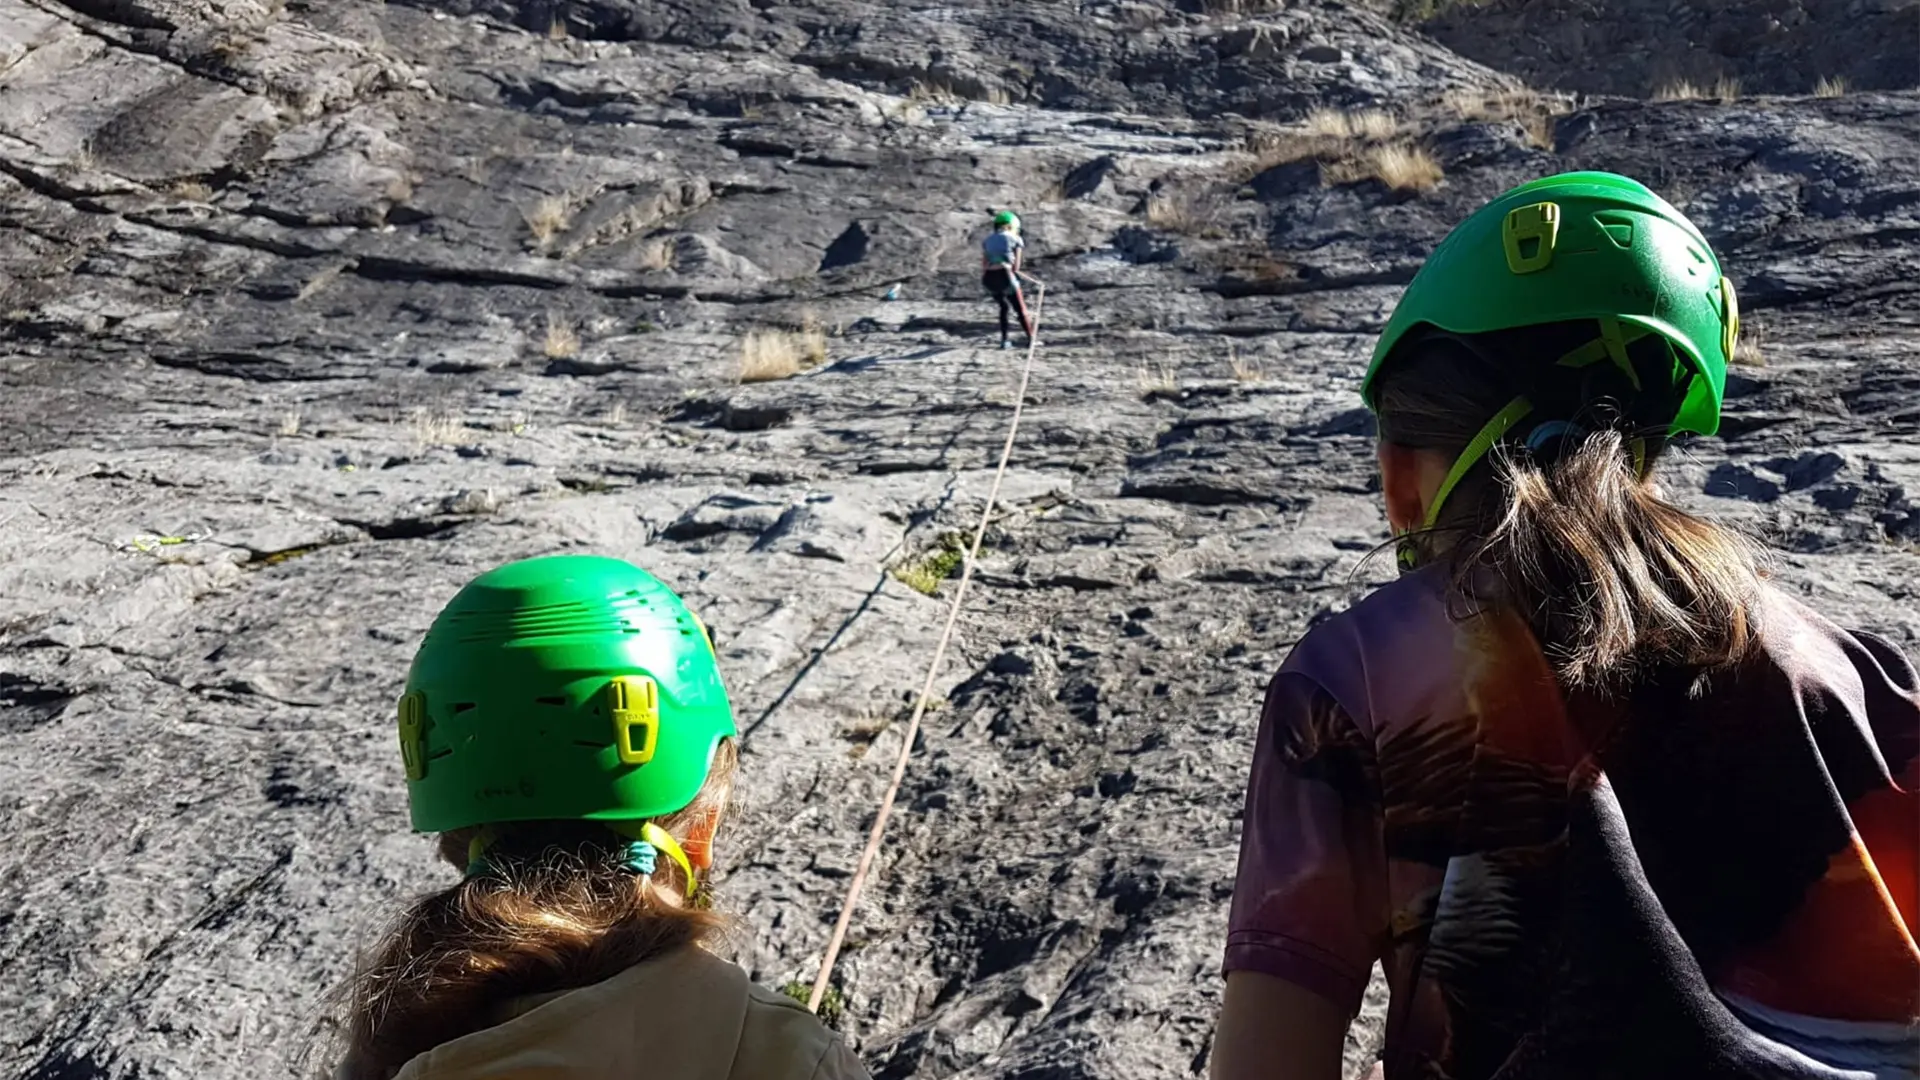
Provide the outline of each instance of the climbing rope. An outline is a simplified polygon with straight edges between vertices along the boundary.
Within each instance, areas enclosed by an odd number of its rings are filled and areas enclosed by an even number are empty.
[[[1022,272],[1019,276],[1035,285],[1035,297],[1030,336],[1013,411],[994,477],[952,598],[944,626],[894,765],[891,778],[852,878],[809,998],[808,1009],[817,1013],[868,873],[881,845],[887,823],[904,778],[907,764],[959,615],[995,505],[1018,432],[1037,349],[1045,290],[1044,283]]]

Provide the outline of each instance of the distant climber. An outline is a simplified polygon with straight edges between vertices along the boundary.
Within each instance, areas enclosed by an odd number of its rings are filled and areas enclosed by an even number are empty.
[[[1002,349],[1010,348],[1009,315],[1016,311],[1030,345],[1034,337],[1034,327],[1025,303],[1020,279],[1024,242],[1021,237],[1019,219],[1012,211],[1002,210],[993,216],[993,230],[982,242],[982,285],[997,302]]]
[[[1759,545],[1668,500],[1655,477],[1673,436],[1715,433],[1740,326],[1735,292],[1702,232],[1675,207],[1628,177],[1590,172],[1557,175],[1512,189],[1459,224],[1412,280],[1378,340],[1360,394],[1377,421],[1379,481],[1403,576],[1306,632],[1269,683],[1254,745],[1224,961],[1225,995],[1211,1055],[1214,1080],[1340,1078],[1345,1037],[1377,962],[1391,990],[1380,1074],[1388,1080],[1613,1077],[1829,1080],[1920,1076],[1920,674],[1889,639],[1833,623],[1769,580]]]
[[[752,984],[742,970],[701,947],[726,921],[710,908],[714,841],[736,777],[735,724],[706,629],[666,585],[627,562],[590,555],[559,555],[506,564],[471,581],[439,613],[415,656],[398,709],[398,731],[413,827],[438,836],[438,853],[463,873],[460,882],[413,903],[357,974],[338,1080],[464,1080],[537,1075],[589,1080],[709,1078],[740,1080],[867,1080],[868,1074],[844,1043],[795,1000]]]

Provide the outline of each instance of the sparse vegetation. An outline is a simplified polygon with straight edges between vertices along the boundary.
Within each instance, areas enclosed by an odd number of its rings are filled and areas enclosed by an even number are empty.
[[[1444,178],[1444,171],[1428,151],[1412,144],[1396,143],[1369,147],[1363,153],[1321,166],[1322,181],[1329,186],[1339,186],[1377,179],[1391,189],[1401,191],[1424,191],[1432,189]]]
[[[559,233],[564,231],[570,226],[573,209],[570,200],[563,196],[548,196],[541,199],[531,207],[522,209],[522,215],[535,242],[544,245]]]
[[[1821,77],[1814,86],[1814,95],[1819,98],[1835,98],[1843,96],[1848,92],[1849,88],[1848,80],[1843,76]]]
[[[1142,365],[1137,369],[1136,380],[1143,397],[1158,393],[1172,393],[1178,391],[1178,381],[1175,367],[1170,363],[1165,362],[1155,365]]]
[[[939,584],[953,575],[964,563],[966,556],[966,540],[959,532],[943,532],[936,541],[935,547],[913,560],[894,567],[891,572],[896,579],[925,595],[932,596],[937,594]]]
[[[569,35],[568,27],[564,18],[556,14],[550,18],[547,34],[549,41],[564,41],[568,39]]]
[[[1378,109],[1349,112],[1321,108],[1311,113],[1295,130],[1259,131],[1248,137],[1247,146],[1254,156],[1252,175],[1282,165],[1313,159],[1319,163],[1322,184],[1336,186],[1377,179],[1394,190],[1426,191],[1437,185],[1444,176],[1443,169],[1427,150],[1403,139],[1409,125],[1401,117]]]
[[[844,1001],[839,988],[830,982],[823,993],[817,1016],[824,1025],[837,1030],[844,1015]],[[810,983],[796,979],[786,983],[780,988],[783,993],[804,1006],[811,998],[812,988]]]
[[[300,432],[303,419],[301,410],[296,407],[286,411],[282,416],[278,432],[281,437],[290,438],[296,437]]]
[[[422,449],[443,446],[453,446],[466,445],[472,442],[472,433],[459,414],[449,411],[430,410],[424,407],[417,407],[411,411],[409,424],[415,443]]]
[[[603,417],[604,423],[610,427],[618,427],[623,426],[627,418],[627,406],[624,400],[614,401]]]
[[[1660,85],[1654,92],[1653,100],[1657,102],[1692,101],[1705,99],[1708,95],[1703,88],[1689,80],[1683,78],[1669,81]]]
[[[1349,112],[1322,108],[1311,112],[1304,123],[1305,134],[1315,138],[1339,140],[1385,140],[1395,135],[1401,129],[1401,120],[1384,110],[1372,109]]]
[[[676,246],[672,237],[658,237],[650,240],[643,246],[640,257],[640,267],[646,271],[661,272],[673,269],[676,263]]]
[[[211,201],[214,193],[208,185],[198,180],[188,179],[175,182],[168,189],[168,193],[171,197],[185,201],[204,203]]]
[[[805,369],[825,362],[828,353],[824,328],[809,318],[798,331],[775,328],[759,328],[749,331],[742,341],[738,378],[741,383],[772,381],[789,377]]]
[[[1518,122],[1526,132],[1529,144],[1539,149],[1552,149],[1554,120],[1572,110],[1571,101],[1565,98],[1549,96],[1528,90],[1506,90],[1488,91],[1461,88],[1447,92],[1440,100],[1441,108],[1453,117],[1466,122]]]
[[[549,312],[546,317],[543,341],[543,354],[550,359],[564,359],[576,356],[579,352],[581,343],[578,334],[570,322],[556,312]]]
[[[1654,93],[1653,100],[1659,102],[1716,100],[1722,105],[1733,104],[1741,95],[1741,82],[1735,78],[1722,76],[1710,87],[1682,78],[1661,84]]]
[[[1173,232],[1208,238],[1217,238],[1225,234],[1217,223],[1221,207],[1210,191],[1178,194],[1156,193],[1148,196],[1145,214],[1148,225]]]
[[[1763,336],[1756,327],[1742,327],[1731,361],[1734,365],[1752,367],[1764,367],[1768,364],[1762,346]]]
[[[1264,381],[1265,375],[1258,362],[1239,354],[1236,347],[1230,344],[1228,352],[1229,366],[1234,380],[1244,383]]]

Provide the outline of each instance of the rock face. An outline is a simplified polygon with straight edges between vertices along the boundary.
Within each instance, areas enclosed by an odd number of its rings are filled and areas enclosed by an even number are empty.
[[[1798,95],[1812,92],[1823,81],[1838,81],[1856,89],[1907,90],[1920,86],[1920,5],[1904,0],[1576,0],[1395,0],[1394,9],[1404,16],[1429,16],[1421,23],[1434,37],[1463,54],[1520,75],[1535,85],[1594,93],[1644,95],[1685,80],[1712,94],[1716,85],[1730,82],[1746,93]]]
[[[581,548],[637,559],[681,591],[714,629],[745,737],[743,804],[725,837],[724,902],[742,918],[730,948],[761,982],[811,979],[946,609],[905,583],[979,514],[1013,403],[1018,354],[996,352],[974,251],[989,208],[1018,207],[1045,295],[1040,359],[1000,508],[889,837],[838,972],[846,1033],[880,1077],[1181,1077],[1205,1072],[1247,756],[1261,687],[1299,634],[1391,571],[1361,557],[1385,537],[1356,379],[1397,291],[1452,222],[1512,182],[1592,166],[1638,174],[1693,213],[1731,263],[1760,362],[1733,376],[1725,432],[1678,457],[1668,483],[1692,505],[1741,520],[1781,547],[1779,575],[1836,616],[1920,641],[1920,369],[1920,97],[1902,93],[1719,104],[1545,99],[1368,11],[1332,4],[465,3],[0,0],[0,815],[0,1074],[46,1079],[313,1075],[328,1029],[328,992],[401,899],[450,880],[406,825],[391,713],[410,653],[433,613],[467,577],[509,558]],[[743,334],[759,328],[827,360],[790,379],[740,384]],[[1381,166],[1384,149],[1419,142],[1444,177],[1414,182]],[[1398,117],[1342,133],[1313,106],[1393,107]],[[1352,1039],[1351,1065],[1367,1065],[1381,1014],[1377,994]]]

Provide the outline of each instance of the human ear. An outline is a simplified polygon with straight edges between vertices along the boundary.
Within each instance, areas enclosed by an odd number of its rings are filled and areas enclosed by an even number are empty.
[[[1381,484],[1390,528],[1396,535],[1416,529],[1424,523],[1426,505],[1422,490],[1422,464],[1417,450],[1383,440],[1377,444],[1377,456],[1381,477]]]

